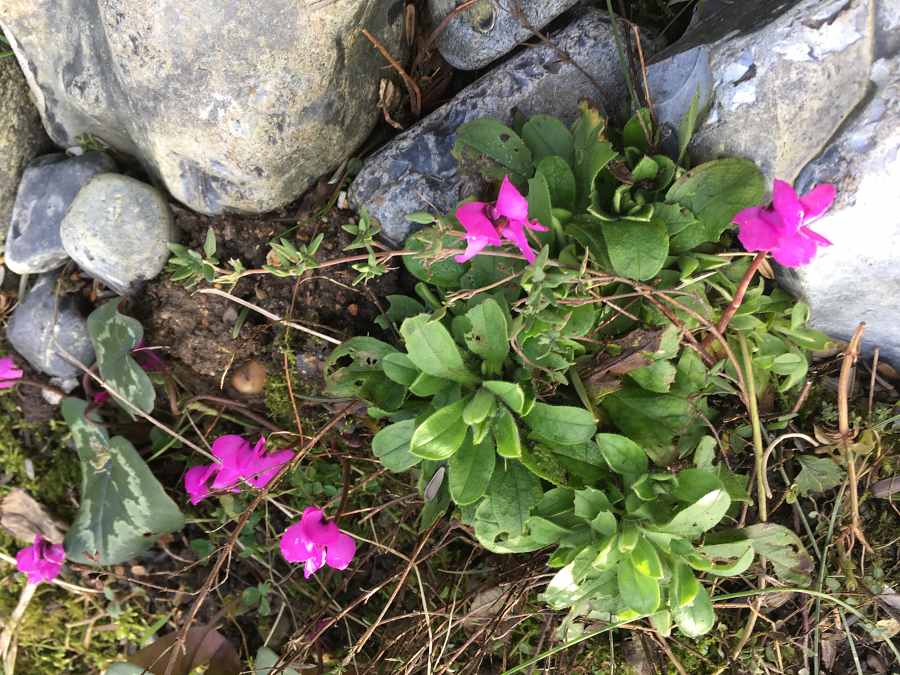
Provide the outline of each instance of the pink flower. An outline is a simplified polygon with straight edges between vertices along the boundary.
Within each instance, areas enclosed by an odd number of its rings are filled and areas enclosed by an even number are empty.
[[[339,530],[335,523],[325,520],[323,511],[316,507],[306,507],[300,521],[287,528],[280,541],[280,546],[283,557],[290,563],[304,562],[304,577],[308,578],[324,565],[340,570],[347,569],[355,554],[356,546],[353,538]]]
[[[7,356],[0,359],[0,389],[5,389],[15,386],[19,380],[23,377],[23,371],[16,367],[15,363],[12,357]]]
[[[154,349],[146,347],[142,340],[131,350],[131,355],[143,370],[149,373],[165,371],[166,367],[164,362],[158,355]]]
[[[488,246],[498,246],[502,243],[501,237],[513,243],[530,263],[535,261],[535,255],[528,242],[525,230],[544,232],[548,229],[536,221],[528,221],[528,201],[510,181],[508,177],[504,177],[497,200],[493,206],[484,202],[471,202],[461,205],[456,212],[456,216],[465,229],[466,251],[462,254],[455,257],[456,262],[466,262]]]
[[[213,464],[193,467],[186,472],[184,479],[185,489],[189,496],[192,504],[197,504],[208,496],[214,490],[225,490],[235,493],[239,493],[241,480],[257,488],[265,488],[282,467],[295,456],[289,449],[266,455],[266,441],[262,436],[254,446],[239,435],[223,435],[215,440],[212,445],[212,453],[216,460]]]
[[[32,545],[21,550],[16,554],[17,567],[19,571],[25,573],[30,584],[36,584],[50,581],[58,576],[65,558],[65,552],[63,546],[59,544],[52,544],[43,538],[40,534],[36,534]]]
[[[748,251],[770,251],[777,262],[786,267],[798,267],[808,264],[814,256],[819,246],[831,246],[830,241],[807,227],[826,212],[833,204],[836,194],[835,186],[828,184],[819,184],[802,196],[798,196],[791,185],[776,178],[774,183],[772,204],[768,207],[758,206],[744,209],[735,216],[733,222],[739,226],[739,240]]]

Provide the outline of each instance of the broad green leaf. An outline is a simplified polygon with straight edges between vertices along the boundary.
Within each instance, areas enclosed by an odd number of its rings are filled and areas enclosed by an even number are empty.
[[[672,626],[672,616],[670,610],[662,610],[649,617],[651,625],[662,637],[670,637]]]
[[[404,319],[426,312],[425,307],[417,300],[409,296],[403,295],[388,295],[387,299],[389,303],[389,309],[374,320],[382,329],[387,330],[395,323],[398,327]]]
[[[271,675],[274,671],[279,659],[279,654],[264,646],[258,650],[254,663],[254,669],[250,671],[250,675]],[[299,675],[298,671],[292,668],[285,668],[280,671],[283,675]]]
[[[512,414],[504,407],[500,406],[493,423],[493,434],[496,445],[497,453],[501,456],[507,458],[519,458],[522,454],[522,449],[519,431],[515,420]]]
[[[617,569],[617,576],[619,592],[623,601],[626,606],[639,614],[652,614],[658,610],[660,603],[660,588],[657,580],[638,571],[633,564],[630,557],[625,557],[620,560]]]
[[[595,141],[581,152],[576,148],[576,160],[575,169],[577,196],[576,210],[586,209],[591,201],[591,196],[597,176],[618,154],[614,149],[611,143],[604,141]]]
[[[122,437],[109,438],[104,428],[86,417],[87,402],[73,398],[63,400],[62,413],[71,430],[73,440],[81,462],[82,478],[79,511],[65,539],[66,556],[69,560],[90,565],[114,565],[136,557],[148,549],[164,534],[180,530],[184,524],[184,516],[128,440]]]
[[[830,458],[811,455],[801,455],[795,457],[802,467],[795,480],[798,493],[802,495],[823,492],[839,485],[843,482],[845,471]]]
[[[686,228],[672,239],[672,250],[676,253],[688,251],[703,243],[717,241],[723,232],[731,226],[732,220],[739,210],[763,203],[766,191],[765,179],[758,167],[750,160],[738,158],[728,158],[707,162],[692,169],[677,179],[667,193],[666,202],[677,203],[693,212],[700,222],[696,225]]]
[[[549,185],[545,177],[540,173],[536,173],[534,177],[529,180],[528,201],[528,215],[531,220],[536,220],[546,227],[553,228],[553,208],[551,195]]]
[[[615,273],[621,276],[643,281],[651,279],[661,270],[669,253],[669,236],[665,225],[659,221],[637,222],[630,220],[618,220],[603,223],[602,230],[609,258]]]
[[[432,320],[425,314],[404,320],[400,331],[406,345],[409,358],[419,370],[429,375],[465,384],[475,384],[479,379],[467,368],[458,349],[449,332],[439,321]]]
[[[522,418],[534,434],[552,444],[569,445],[575,445],[585,443],[591,439],[596,431],[596,422],[590,412],[584,409],[570,406],[557,406],[536,402],[528,415]]]
[[[410,452],[418,457],[436,461],[447,459],[459,449],[465,438],[467,431],[467,427],[462,420],[462,412],[466,404],[466,400],[460,400],[440,409],[431,415],[414,431],[410,443]]]
[[[688,606],[692,604],[700,590],[701,586],[690,567],[681,561],[675,563],[672,575],[672,579],[669,596],[669,605],[673,610],[682,607]]]
[[[688,637],[699,637],[710,631],[715,623],[715,613],[707,591],[704,587],[700,586],[691,604],[679,607],[672,607],[673,618],[680,631]]]
[[[473,520],[475,535],[479,543],[491,552],[503,554],[528,552],[543,548],[544,544],[539,541],[521,533],[513,533],[499,524],[492,497],[488,494],[478,503]]]
[[[487,440],[476,446],[471,440],[470,434],[458,451],[451,457],[448,464],[449,476],[449,488],[452,499],[457,504],[461,506],[475,503],[484,495],[492,477],[495,468],[496,456],[493,442]]]
[[[632,564],[637,572],[655,579],[662,579],[663,575],[663,569],[659,554],[654,544],[645,537],[640,537],[630,555]]]
[[[432,376],[425,373],[419,373],[415,379],[409,385],[409,391],[418,396],[424,398],[432,397],[454,384],[449,380]]]
[[[677,375],[677,367],[667,360],[659,360],[647,366],[644,366],[628,373],[628,376],[644,389],[658,393],[668,393]]]
[[[709,493],[724,487],[716,474],[716,469],[708,469],[690,468],[680,471],[676,476],[675,487],[671,492],[674,497],[681,502],[688,503],[696,502]]]
[[[522,414],[525,403],[525,395],[521,386],[517,384],[503,381],[487,380],[482,383],[484,388],[488,390],[494,394],[517,414]]]
[[[645,108],[640,108],[626,123],[623,129],[623,146],[636,148],[645,154],[650,154],[654,134],[652,118],[649,109]]]
[[[559,460],[559,456],[540,444],[527,444],[522,447],[520,461],[533,473],[543,479],[557,486],[567,487],[573,484],[566,468]]]
[[[754,559],[755,553],[751,542],[744,540],[729,544],[711,545],[701,547],[696,554],[686,557],[689,564],[695,569],[719,576],[733,576],[740,575],[748,569]],[[727,560],[729,562],[718,562]]]
[[[623,388],[603,398],[600,404],[618,429],[645,449],[655,463],[663,465],[668,464],[676,455],[674,443],[675,437],[702,423],[686,398],[669,394],[659,394],[647,391],[636,386],[626,384]]]
[[[492,369],[497,370],[501,369],[509,350],[509,341],[507,321],[506,316],[497,301],[492,298],[488,298],[465,313],[471,324],[471,329],[465,336],[465,341],[469,349],[487,362]]]
[[[540,480],[516,460],[506,459],[496,466],[488,490],[492,503],[494,516],[499,526],[513,536],[521,535],[532,508],[541,500],[543,493]]]
[[[571,165],[574,160],[574,143],[572,134],[558,118],[541,114],[531,117],[522,129],[522,138],[530,149],[534,162],[539,162],[549,156],[558,156]]]
[[[496,407],[496,398],[491,392],[483,388],[478,390],[467,404],[463,412],[462,418],[465,423],[470,426],[481,423],[488,417],[493,414]]]
[[[424,257],[416,255],[407,255],[402,257],[403,263],[409,273],[421,281],[443,288],[459,288],[461,278],[469,269],[471,263],[460,264],[451,258],[435,261],[427,258],[429,253],[433,254],[444,249],[453,249],[464,248],[465,244],[461,239],[447,234],[443,234],[435,228],[424,228],[413,233],[405,240],[404,249],[421,252]]]
[[[677,160],[678,164],[682,164],[686,154],[689,145],[697,126],[697,122],[700,112],[700,84],[693,95],[689,109],[685,113],[680,121],[678,131],[678,153]]]
[[[576,197],[576,179],[570,164],[560,157],[554,156],[550,156],[542,158],[537,166],[536,173],[542,175],[547,183],[553,208],[562,208],[570,211],[574,209]]]
[[[139,321],[119,313],[118,308],[122,298],[116,298],[105,303],[90,314],[87,320],[87,330],[96,355],[96,359],[101,378],[107,382],[113,390],[143,412],[150,413],[153,409],[155,401],[155,390],[148,375],[131,356],[131,351],[143,341],[143,328]],[[126,406],[122,407],[133,416],[132,411]]]
[[[648,469],[648,459],[644,450],[633,441],[627,437],[615,434],[601,433],[595,437],[598,446],[609,467],[615,472],[622,475],[640,475],[646,473]]]
[[[666,524],[654,526],[653,530],[685,537],[694,537],[698,536],[715,526],[723,518],[731,503],[731,499],[723,487],[710,492],[680,511]]]
[[[414,418],[392,424],[380,430],[374,437],[372,441],[372,452],[390,472],[402,472],[420,463],[422,458],[411,454],[410,445],[416,426]]]
[[[500,179],[507,175],[516,184],[521,185],[531,177],[534,171],[531,151],[515,131],[495,119],[489,118],[480,118],[462,125],[457,131],[455,144],[452,153],[460,164],[474,163],[476,169],[486,177]]]
[[[406,354],[398,353],[387,354],[381,361],[381,366],[384,373],[389,379],[399,384],[407,386],[411,385],[419,376],[420,372]]]
[[[580,582],[575,581],[574,571],[575,562],[563,566],[554,576],[540,597],[551,609],[558,610],[565,609],[589,598],[592,606],[596,607],[599,602],[606,600],[609,604],[606,611],[611,611],[615,608],[614,600],[618,594],[615,570],[610,569]]]

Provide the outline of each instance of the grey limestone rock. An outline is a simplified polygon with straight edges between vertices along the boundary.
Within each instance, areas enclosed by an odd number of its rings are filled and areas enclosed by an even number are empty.
[[[60,147],[74,146],[84,134],[96,136],[114,148],[141,159],[148,172],[159,178],[174,197],[200,213],[265,212],[294,200],[318,177],[337,166],[366,138],[378,119],[379,72],[387,63],[361,31],[365,28],[399,60],[404,60],[404,0],[268,0],[257,2],[234,0],[3,0],[0,4],[0,23],[25,73],[50,136]]]
[[[480,0],[471,7],[452,16],[439,35],[437,44],[442,56],[454,67],[464,70],[475,70],[483,67],[512,50],[516,46],[534,35],[533,30],[540,30],[559,15],[576,4],[579,0]],[[440,25],[460,3],[455,0],[429,0],[430,15],[435,26]]]
[[[60,235],[60,225],[67,210],[82,187],[98,173],[115,171],[116,165],[109,156],[100,152],[90,152],[80,156],[68,158],[63,154],[46,155],[31,163],[25,170],[18,190],[6,243],[5,261],[8,268],[18,274],[47,272],[60,266],[68,259]]]
[[[688,31],[679,42],[654,57],[649,74],[652,95],[661,100],[664,120],[677,124],[699,84],[709,113],[696,132],[689,150],[696,161],[704,161],[721,156],[745,156],[757,162],[770,180],[776,177],[792,182],[803,167],[817,154],[866,95],[875,46],[876,6],[868,0],[705,0]]]
[[[900,366],[900,200],[900,56],[875,62],[872,72],[873,94],[822,153],[803,170],[797,182],[797,191],[804,192],[817,183],[829,182],[838,187],[838,197],[832,210],[814,224],[814,229],[833,242],[833,246],[820,249],[815,259],[802,269],[780,271],[781,282],[810,303],[812,325],[833,336],[849,340],[860,320],[867,323],[863,344],[868,348],[880,347],[882,357]]]
[[[87,331],[86,322],[72,296],[57,294],[56,288],[59,272],[52,272],[41,276],[14,311],[7,325],[7,338],[11,346],[36,369],[48,375],[65,379],[77,377],[81,372],[80,368],[63,355],[68,354],[85,366],[93,365],[94,353]]]
[[[84,272],[102,281],[116,292],[124,295],[134,291],[143,281],[154,278],[162,271],[169,256],[167,244],[175,240],[176,234],[171,210],[163,196],[151,186],[126,176],[104,173],[96,176],[80,191],[63,219],[60,230],[63,248]]]
[[[601,11],[590,11],[552,37],[556,44],[573,58],[589,74],[590,79],[573,64],[561,61],[553,47],[544,46],[522,51],[462,91],[451,101],[396,138],[367,160],[351,187],[349,194],[352,206],[366,208],[382,227],[382,234],[389,242],[400,243],[412,229],[406,215],[417,211],[448,212],[461,200],[478,189],[457,172],[457,165],[451,154],[457,128],[467,122],[487,115],[510,123],[515,110],[526,116],[542,112],[573,120],[580,99],[587,98],[603,103],[609,113],[622,115],[628,100],[627,88],[619,63],[610,25]]]
[[[0,240],[4,237],[9,226],[17,190],[25,166],[36,156],[48,148],[50,143],[43,129],[39,113],[32,102],[27,84],[15,61],[10,58],[0,59]]]

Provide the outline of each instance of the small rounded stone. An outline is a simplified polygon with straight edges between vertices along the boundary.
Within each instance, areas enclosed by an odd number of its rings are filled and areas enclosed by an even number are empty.
[[[231,379],[231,384],[233,388],[241,394],[250,395],[255,395],[263,392],[267,379],[267,371],[264,365],[259,361],[254,359],[246,363],[236,370]]]

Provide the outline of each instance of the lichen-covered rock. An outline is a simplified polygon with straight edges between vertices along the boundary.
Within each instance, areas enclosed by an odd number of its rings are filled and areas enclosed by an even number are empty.
[[[817,155],[846,118],[865,97],[875,44],[876,4],[867,0],[763,0],[738,4],[729,0],[707,0],[684,37],[676,44],[656,56],[649,72],[651,94],[662,103],[663,120],[674,124],[687,109],[698,85],[709,111],[693,139],[690,150],[697,162],[725,155],[748,157],[758,163],[769,178],[777,177],[792,181],[806,164]]]
[[[442,56],[454,67],[464,70],[475,70],[483,67],[512,50],[515,46],[531,37],[559,15],[576,4],[579,0],[518,0],[500,3],[493,0],[480,0],[472,6],[450,17],[437,39],[437,46]],[[440,25],[460,3],[455,0],[429,0],[430,15],[435,26]]]
[[[162,271],[169,256],[168,243],[175,240],[176,234],[172,212],[163,196],[153,187],[129,177],[104,172],[96,176],[82,188],[69,208],[60,227],[62,244],[66,252],[87,274],[100,280],[118,293],[124,295],[136,290],[142,282],[154,278]]]
[[[869,349],[879,346],[883,357],[900,366],[900,193],[900,55],[874,63],[870,80],[875,92],[864,106],[854,114],[834,141],[803,170],[797,182],[798,191],[804,191],[817,183],[828,182],[837,185],[838,195],[833,209],[815,224],[815,230],[832,241],[834,246],[821,249],[810,265],[794,270],[781,270],[781,281],[809,302],[814,326],[835,337],[849,340],[860,320],[867,323],[863,344]]]
[[[26,164],[43,151],[49,147],[50,142],[44,132],[38,112],[31,100],[27,84],[14,59],[0,59],[0,240],[4,237],[9,226],[17,189]]]
[[[515,110],[526,116],[543,113],[574,119],[579,99],[586,98],[602,103],[610,113],[622,115],[628,103],[627,88],[619,62],[611,28],[603,12],[590,11],[554,36],[553,42],[572,57],[590,77],[572,63],[561,61],[556,50],[547,45],[522,51],[462,91],[451,101],[396,138],[367,160],[350,189],[350,201],[356,207],[365,207],[380,224],[384,238],[399,244],[411,230],[406,215],[417,211],[446,212],[454,208],[461,199],[478,189],[458,173],[456,160],[451,156],[457,129],[467,121],[490,116],[510,123]]]
[[[90,152],[83,155],[69,158],[60,153],[41,157],[30,164],[25,170],[18,190],[6,243],[5,261],[8,268],[18,274],[46,272],[55,269],[68,260],[60,235],[60,225],[67,210],[82,187],[97,174],[116,170],[116,164],[106,153]]]
[[[403,0],[336,0],[324,3],[301,0],[191,0],[3,0],[0,4],[0,21],[33,90],[47,130],[56,143],[67,148],[88,134],[141,159],[149,172],[161,179],[172,195],[196,211],[213,214],[225,211],[263,212],[290,202],[322,174],[334,168],[365,139],[378,119],[379,72],[386,62],[361,31],[366,29],[400,60],[404,59]]]
[[[17,307],[10,318],[7,327],[7,338],[11,346],[36,369],[48,375],[63,378],[72,378],[81,375],[81,369],[66,356],[72,357],[86,367],[92,366],[94,359],[94,351],[88,335],[85,319],[79,310],[76,300],[72,295],[57,294],[58,271],[39,276],[37,281]]]

